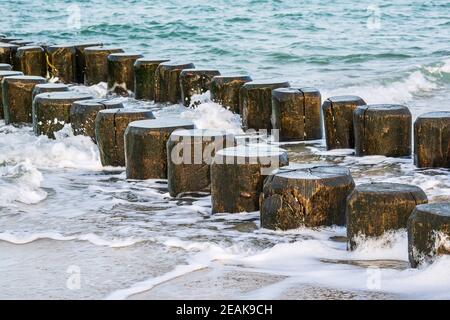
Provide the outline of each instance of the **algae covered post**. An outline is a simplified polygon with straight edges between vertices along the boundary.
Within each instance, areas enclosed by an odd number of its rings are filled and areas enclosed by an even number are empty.
[[[236,146],[238,147],[226,148],[218,151],[211,165],[211,183],[212,205],[212,212],[217,213],[230,212],[228,213],[250,212],[259,210],[259,196],[262,191],[264,179],[275,169],[288,165],[289,161],[287,153],[281,149],[275,148]]]
[[[127,109],[108,109],[100,110],[97,114],[95,122],[95,135],[98,146],[101,161],[104,166],[125,166],[125,157],[124,134],[130,122],[146,119],[155,119],[153,114],[150,110],[131,109]]]
[[[170,195],[174,197],[184,193],[193,192],[210,192],[210,165],[215,156],[216,152],[227,147],[235,147],[235,136],[222,131],[193,129],[194,130],[178,130],[172,133],[167,143],[167,168],[168,186]]]
[[[170,60],[168,59],[153,59],[141,58],[136,61],[134,66],[135,70],[135,98],[145,100],[155,100],[155,75],[157,67],[162,63]]]
[[[178,129],[194,129],[194,125],[191,121],[183,119],[170,117],[160,119],[139,121],[131,122],[125,133],[126,172],[127,179],[137,179],[141,180],[148,179],[167,179],[167,143],[172,132]]]
[[[8,124],[32,123],[32,96],[34,87],[38,84],[42,84],[46,82],[45,78],[37,76],[11,76],[3,79],[2,84],[2,91],[4,112],[5,122]]]
[[[143,58],[142,54],[134,53],[113,53],[108,56],[108,89],[111,93],[115,93],[120,95],[127,96],[129,95],[129,92],[134,92],[134,64],[139,58]]]
[[[92,95],[73,92],[49,92],[45,93],[41,93],[34,98],[32,110],[33,124],[33,130],[36,135],[46,135],[50,138],[55,139],[55,133],[63,128],[66,124],[70,123],[70,111],[73,102],[81,100],[88,100],[93,98]]]

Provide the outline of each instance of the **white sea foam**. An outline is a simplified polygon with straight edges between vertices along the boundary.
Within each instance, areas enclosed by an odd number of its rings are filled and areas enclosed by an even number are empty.
[[[358,86],[353,86],[326,91],[322,92],[323,97],[327,98],[331,96],[342,95],[356,95],[362,98],[369,104],[387,103],[390,104],[394,103],[403,104],[410,102],[414,99],[415,95],[422,94],[429,92],[432,90],[438,88],[436,84],[428,79],[421,71],[418,70],[413,72],[408,76],[405,79],[386,84],[374,84]]]
[[[408,261],[408,243],[406,230],[400,230],[395,232],[386,232],[383,236],[375,238],[369,238],[361,236],[354,238],[357,248],[348,255],[353,259],[366,260],[401,260]]]
[[[107,94],[107,83],[105,82],[101,82],[97,84],[90,86],[85,86],[81,85],[73,86],[70,89],[73,91],[86,94],[90,94],[91,95],[95,98],[106,98]]]
[[[45,136],[36,137],[28,126],[20,129],[9,126],[3,126],[0,124],[0,155],[0,163],[8,164],[16,164],[28,161],[29,164],[39,169],[46,168],[72,168],[98,170],[102,169],[99,157],[97,146],[93,143],[89,137],[81,136],[74,136],[72,131],[70,125],[66,125],[63,130],[57,133],[55,141]]]
[[[241,128],[241,120],[240,116],[225,108],[219,104],[211,101],[209,97],[209,90],[207,93],[200,95],[194,95],[192,99],[200,102],[200,104],[187,108],[181,104],[172,105],[166,106],[160,110],[154,113],[157,118],[169,116],[178,116],[192,121],[198,129],[204,129],[225,130],[237,134],[241,134],[244,132]]]
[[[224,248],[212,243],[185,242],[178,239],[168,239],[165,244],[170,247],[182,248],[186,250],[194,250],[195,253],[187,258],[188,265],[178,265],[171,271],[162,275],[139,282],[128,288],[113,292],[105,298],[109,300],[118,300],[125,299],[135,294],[147,291],[162,283],[184,275],[192,272],[206,268],[212,264],[215,260],[226,260],[237,257],[232,252],[234,248]]]
[[[40,188],[43,181],[43,176],[36,168],[32,166],[30,160],[26,160],[24,161],[12,166],[8,166],[0,167],[0,207],[5,206],[16,201],[25,204],[32,204],[37,203],[43,200],[47,197],[47,193]]]
[[[198,129],[208,129],[225,130],[237,134],[243,133],[243,130],[241,128],[241,120],[240,116],[226,109],[219,104],[214,102],[209,101],[202,103],[195,108],[185,110],[181,113],[181,117],[192,120]]]
[[[425,67],[425,71],[426,70],[432,74],[441,77],[450,74],[450,58],[449,60],[445,60],[437,66],[427,67]]]
[[[167,281],[174,279],[181,276],[204,268],[203,264],[191,264],[189,265],[184,265],[176,266],[175,269],[169,272],[158,277],[152,278],[135,284],[129,288],[115,291],[108,295],[105,299],[108,300],[122,300],[127,298],[133,295],[150,290],[156,286]]]
[[[105,239],[95,234],[85,234],[74,236],[65,236],[59,233],[53,232],[40,233],[24,234],[25,233],[20,234],[7,232],[2,232],[0,235],[0,241],[8,242],[13,244],[22,245],[26,244],[31,243],[38,240],[47,239],[58,241],[86,241],[94,245],[99,246],[105,246],[113,248],[119,248],[131,246],[142,241],[143,240],[130,238],[112,239]]]

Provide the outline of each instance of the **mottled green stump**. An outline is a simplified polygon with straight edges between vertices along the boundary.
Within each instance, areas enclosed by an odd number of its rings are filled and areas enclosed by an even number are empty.
[[[357,156],[377,155],[381,155],[389,157],[402,157],[411,155],[411,135],[412,119],[410,111],[407,107],[399,105],[367,105],[357,107],[354,112],[355,148],[355,152]]]
[[[23,74],[22,72],[12,71],[0,71],[0,119],[4,119],[4,111],[3,102],[2,83],[3,79],[7,77],[16,76],[22,76]]]
[[[211,94],[211,100],[222,105],[230,110],[234,113],[240,114],[239,105],[239,93],[242,86],[246,83],[252,81],[252,77],[245,75],[232,75],[230,76],[216,76],[212,79],[210,92]]]
[[[252,81],[243,85],[240,90],[240,113],[242,117],[243,128],[246,130],[252,129],[257,130],[271,130],[272,99],[272,90],[280,88],[286,88],[290,86],[288,81]]]
[[[38,46],[26,46],[18,48],[16,56],[17,60],[17,70],[22,72],[26,75],[45,77],[47,73],[47,67],[44,49]]]
[[[92,47],[100,47],[104,44],[100,43],[85,43],[83,44],[79,44],[75,45],[76,55],[76,82],[79,84],[84,84],[85,82],[86,63],[85,52],[86,49]]]
[[[187,69],[194,69],[195,65],[192,63],[184,63],[172,62],[168,61],[160,64],[156,70],[155,87],[155,102],[162,102],[179,103],[181,100],[180,74],[182,70]]]
[[[32,123],[32,106],[33,100],[32,93],[35,85],[45,83],[46,79],[42,77],[34,76],[13,76],[4,78],[2,82],[2,93],[5,123],[9,124]]]
[[[450,112],[429,112],[418,117],[414,124],[414,162],[417,167],[422,168],[440,167],[445,168],[450,168]]]
[[[161,63],[171,61],[167,59],[153,59],[141,58],[136,61],[134,66],[135,72],[135,98],[137,99],[146,100],[150,101],[155,100],[155,84],[156,72],[157,68]]]
[[[213,69],[184,69],[180,74],[180,81],[181,93],[183,104],[187,107],[191,106],[191,104],[195,106],[199,104],[199,101],[192,101],[192,96],[198,94],[202,94],[210,90],[211,86],[212,77],[220,75],[220,71]]]
[[[272,171],[289,164],[287,153],[282,150],[274,148],[253,148],[241,146],[237,147],[223,149],[217,152],[214,160],[211,166],[211,181],[212,213],[228,213],[251,212],[256,211],[260,209],[259,196],[263,189],[263,184],[264,180]]]
[[[450,239],[450,203],[447,202],[443,203],[437,203],[418,205],[411,215],[408,221],[408,242],[409,260],[412,267],[415,268],[419,266],[423,263],[429,263],[434,261],[438,256],[450,254],[449,237]]]
[[[171,118],[164,118],[152,120],[138,121],[131,123],[128,127],[125,134],[126,158],[126,174],[128,179],[136,179],[140,180],[151,179],[167,179],[167,142],[172,132],[178,129],[194,129],[194,124],[190,121],[173,117]]]
[[[74,92],[50,92],[40,94],[35,97],[33,103],[33,130],[36,135],[47,135],[50,139],[55,139],[55,133],[63,128],[66,124],[70,123],[70,109],[74,101],[93,99],[93,97],[87,94],[83,94]]]
[[[0,71],[10,71],[12,70],[12,66],[9,64],[4,63],[0,63]]]
[[[353,251],[356,247],[355,238],[359,236],[368,237],[377,237],[382,236],[386,231],[402,229],[407,227],[407,222],[416,205],[423,204],[428,202],[427,197],[423,190],[417,186],[404,184],[390,183],[369,183],[357,186],[348,198],[346,215],[347,223],[347,228],[348,248]]]
[[[136,60],[143,57],[141,54],[119,53],[113,53],[108,56],[108,92],[124,96],[129,96],[129,91],[134,92],[134,65]]]
[[[91,100],[87,100],[77,101],[73,103],[70,112],[70,119],[72,128],[75,135],[82,135],[90,137],[95,143],[95,122],[98,112],[105,109],[117,109],[124,108],[123,103],[112,100],[100,99],[93,99]]]
[[[65,92],[69,91],[69,87],[67,85],[60,83],[45,83],[41,84],[38,84],[34,87],[32,95],[33,102],[35,97],[39,94],[43,93],[56,92]]]
[[[354,136],[353,111],[359,106],[366,105],[364,100],[357,96],[333,96],[324,101],[322,107],[325,129],[325,135],[327,148],[328,150],[335,149],[352,149],[355,147]]]
[[[321,93],[315,88],[306,87],[304,88],[280,88],[272,91],[272,129],[279,129],[279,137],[280,141],[290,141],[295,140],[299,141],[306,140],[314,140],[322,138],[321,103]]]
[[[14,40],[16,41],[11,41],[8,43],[12,44],[17,45],[21,47],[25,46],[29,46],[34,45],[34,42],[33,41],[21,40]]]
[[[122,53],[125,51],[119,48],[103,47],[89,47],[84,50],[84,55],[86,67],[85,72],[85,85],[91,86],[99,83],[108,81],[108,55],[115,53]]]
[[[18,45],[15,45],[7,43],[0,43],[0,63],[5,63],[11,65],[15,70],[15,65],[14,65],[16,58],[16,54],[19,47]]]
[[[338,225],[345,225],[345,219],[346,199],[355,187],[355,183],[348,169],[340,166],[322,165],[312,165],[295,165],[282,168],[266,179],[261,196],[261,227],[276,230],[285,230],[298,228],[302,226],[311,227]]]
[[[235,141],[234,135],[221,131],[194,129],[189,130],[178,130],[172,133],[167,144],[167,161],[168,165],[167,170],[169,192],[172,198],[184,193],[195,192],[210,192],[211,188],[210,169],[211,164],[216,152],[227,147],[235,147]]]
[[[125,166],[125,157],[124,136],[126,128],[131,122],[146,119],[154,119],[154,116],[152,112],[147,110],[131,109],[106,109],[98,112],[95,123],[95,134],[97,143],[99,148],[101,161],[103,166]]]
[[[68,84],[76,82],[76,48],[72,45],[57,45],[53,46],[49,46],[47,49],[47,59],[49,67],[51,77],[57,77],[60,82]]]

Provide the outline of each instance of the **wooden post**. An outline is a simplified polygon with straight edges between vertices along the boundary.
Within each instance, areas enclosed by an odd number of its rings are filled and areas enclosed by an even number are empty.
[[[55,139],[55,133],[63,128],[65,124],[70,123],[70,110],[73,102],[80,100],[84,100],[93,99],[93,97],[87,94],[83,94],[74,92],[50,92],[37,95],[34,99],[33,104],[33,130],[36,135],[46,135],[50,138]]]
[[[2,82],[2,90],[4,113],[5,123],[9,124],[32,123],[32,93],[36,84],[41,84],[46,82],[46,79],[42,77],[32,76],[13,76],[4,78]]]
[[[7,77],[16,76],[20,76],[24,74],[22,72],[12,71],[0,71],[0,119],[4,119],[4,113],[3,100],[2,83],[3,79]]]
[[[128,91],[134,92],[134,64],[136,60],[143,57],[141,54],[127,53],[113,53],[108,56],[108,90],[109,92],[124,96],[128,96],[129,95]]]
[[[192,129],[190,130],[178,130],[172,133],[167,144],[167,161],[168,165],[167,170],[169,192],[172,198],[184,193],[195,192],[210,192],[211,187],[210,170],[210,166],[215,156],[216,152],[227,147],[235,147],[235,140],[234,136],[223,131]]]
[[[356,236],[373,237],[378,237],[390,230],[396,230],[406,228],[408,219],[416,205],[423,204],[428,202],[427,197],[423,190],[413,185],[390,183],[370,183],[357,186],[356,188],[348,198],[346,215],[347,221],[347,227],[348,249],[354,250],[357,244],[355,240]]]
[[[420,168],[426,168],[437,167],[450,168],[450,112],[429,112],[418,117],[414,125],[414,161],[416,166]]]
[[[215,76],[220,75],[220,71],[213,69],[183,69],[180,74],[180,83],[182,100],[185,107],[189,107],[191,104],[195,106],[199,104],[199,101],[191,101],[193,95],[198,94],[202,94],[210,90],[212,78]]]
[[[167,142],[172,132],[178,129],[194,129],[193,122],[179,118],[164,118],[152,120],[137,121],[130,123],[125,133],[126,157],[126,169],[127,179],[136,179],[140,180],[151,179],[167,179]]]
[[[125,166],[125,155],[124,138],[125,130],[130,122],[146,119],[154,119],[154,116],[152,112],[148,110],[136,109],[105,109],[98,112],[95,123],[96,140],[99,148],[101,161],[103,166]]]
[[[357,107],[354,112],[355,146],[355,152],[357,156],[376,155],[382,155],[388,157],[402,157],[411,156],[411,135],[412,119],[410,111],[407,107],[399,105],[367,105]]]
[[[322,138],[321,105],[321,94],[317,89],[308,87],[303,88],[280,88],[272,91],[272,128],[280,130],[279,137],[281,141],[290,141],[295,140],[299,141],[306,140],[314,140]]]
[[[232,75],[228,76],[216,76],[212,79],[211,86],[211,100],[222,105],[230,110],[234,113],[240,114],[239,105],[239,92],[242,86],[246,83],[252,81],[251,77],[247,75]]]
[[[19,47],[20,46],[7,43],[0,43],[0,63],[5,63],[11,65],[15,70],[15,64],[14,66],[17,51]]]
[[[354,135],[353,112],[359,106],[366,105],[364,100],[357,96],[334,96],[325,100],[322,106],[325,128],[325,135],[327,147],[328,150],[335,149],[351,149],[355,148]]]
[[[71,45],[52,45],[47,48],[47,59],[49,67],[51,77],[57,77],[59,81],[67,84],[76,82],[76,51],[75,46]]]
[[[217,152],[214,160],[211,166],[211,179],[212,213],[228,213],[251,212],[259,210],[259,196],[262,191],[264,179],[275,169],[288,165],[289,161],[286,152],[280,149],[274,148],[259,148],[244,146],[223,149]]]
[[[45,77],[47,73],[47,67],[44,49],[38,46],[26,46],[18,48],[17,53],[17,70],[22,71],[26,75]]]
[[[117,101],[112,100],[100,99],[94,99],[90,100],[75,101],[72,105],[70,112],[70,119],[72,128],[75,135],[84,135],[90,137],[95,143],[95,122],[97,114],[100,110],[109,109],[119,109],[124,107],[122,103]]]
[[[160,64],[156,71],[156,75],[155,82],[156,80],[155,91],[155,102],[162,102],[179,103],[181,100],[180,75],[181,71],[185,69],[194,69],[195,65],[192,63],[181,63],[168,61]]]
[[[418,205],[411,215],[408,221],[408,242],[409,260],[412,267],[415,268],[419,266],[423,263],[430,263],[437,257],[446,254],[450,254],[450,249],[448,245],[448,240],[450,236],[450,203],[446,202],[442,203],[437,203]]]
[[[85,82],[86,63],[85,52],[86,49],[92,47],[100,47],[104,44],[100,43],[94,43],[96,42],[92,43],[88,43],[80,44],[75,45],[76,57],[76,82],[80,84],[84,84]]]
[[[108,55],[115,53],[122,53],[125,51],[119,48],[105,47],[89,47],[84,50],[84,55],[86,67],[85,72],[85,85],[89,86],[108,81]]]
[[[268,81],[254,81],[245,83],[240,90],[240,113],[242,117],[243,126],[245,130],[251,129],[258,130],[271,130],[272,99],[272,90],[279,88],[286,88],[290,86],[288,81]]]
[[[134,66],[135,70],[135,98],[150,101],[155,100],[155,75],[157,67],[162,63],[170,60],[166,59],[153,59],[141,58],[136,61]]]
[[[294,165],[282,168],[266,179],[261,197],[261,224],[262,228],[287,230],[297,228],[301,226],[312,227],[339,225],[345,225],[345,212],[347,196],[351,193],[355,185],[349,169],[339,166],[308,164],[310,165]]]

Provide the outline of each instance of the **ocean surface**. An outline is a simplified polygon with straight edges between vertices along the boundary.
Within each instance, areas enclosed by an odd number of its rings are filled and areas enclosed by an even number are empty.
[[[358,250],[346,252],[345,228],[335,227],[278,232],[259,229],[259,212],[211,215],[210,197],[197,195],[173,199],[169,197],[166,181],[126,181],[123,168],[101,167],[97,147],[86,137],[74,136],[69,125],[53,140],[34,136],[30,127],[7,126],[0,119],[0,298],[109,299],[229,298],[242,299],[316,299],[450,298],[450,257],[442,257],[432,265],[413,270],[408,267],[406,230],[392,232],[379,239],[360,239]],[[98,41],[154,57],[193,62],[199,67],[217,68],[224,74],[237,72],[250,74],[255,79],[286,79],[293,85],[318,87],[323,99],[338,94],[357,94],[370,103],[400,103],[409,106],[414,117],[428,111],[450,111],[450,1],[378,1],[220,0],[212,1],[150,0],[120,1],[18,0],[0,2],[0,33],[24,39],[55,44]],[[422,187],[431,201],[450,201],[450,171],[441,169],[417,170],[410,159],[396,159],[377,156],[360,158],[354,157],[351,150],[325,151],[324,141],[284,144],[292,162],[328,162],[349,167],[356,182],[383,181],[411,183]],[[154,110],[157,116],[175,114],[192,119],[199,128],[231,129],[240,134],[240,118],[210,101],[206,93],[203,103],[195,110],[176,105],[160,105],[121,98],[127,106]],[[106,94],[105,83],[90,87],[77,87],[71,89],[90,92],[100,97]]]

